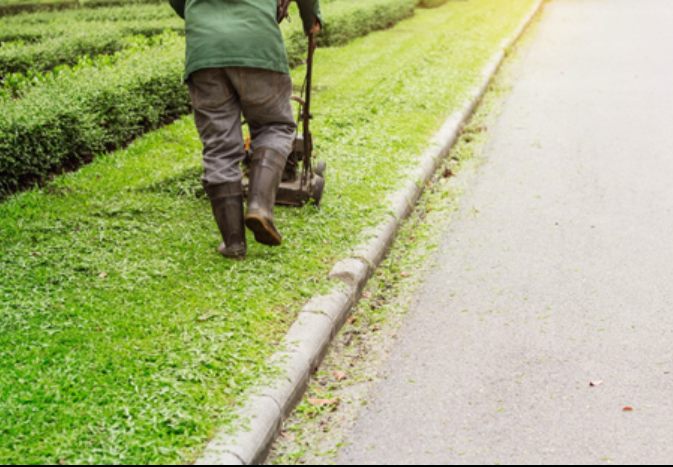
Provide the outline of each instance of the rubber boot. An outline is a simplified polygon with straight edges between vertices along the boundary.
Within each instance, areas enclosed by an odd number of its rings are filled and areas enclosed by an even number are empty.
[[[209,185],[204,187],[210,200],[214,216],[222,236],[223,242],[218,248],[218,253],[227,258],[237,260],[241,260],[245,259],[247,252],[247,248],[243,212],[243,192],[241,182],[235,182],[215,185]]]
[[[271,148],[260,148],[254,152],[251,166],[250,183],[248,199],[248,210],[245,219],[246,226],[254,233],[257,242],[269,246],[280,246],[282,242],[282,237],[274,223],[274,208],[278,189],[280,184],[286,161],[286,157]]]

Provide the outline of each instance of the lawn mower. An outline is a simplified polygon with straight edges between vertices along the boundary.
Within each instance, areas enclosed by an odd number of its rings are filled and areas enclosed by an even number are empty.
[[[316,44],[313,34],[309,34],[308,47],[307,70],[305,81],[302,89],[301,96],[292,95],[291,100],[299,104],[298,120],[301,124],[302,130],[298,124],[293,146],[286,165],[276,199],[276,205],[301,207],[309,203],[319,206],[322,198],[326,182],[324,176],[327,164],[323,161],[315,162],[316,155],[314,151],[313,140],[310,128],[310,122],[313,117],[310,113],[312,84],[313,60]],[[250,147],[250,141],[249,136],[246,145],[246,158],[244,162],[244,172],[246,176],[243,181],[244,192],[247,193],[249,183],[247,176],[252,158]]]

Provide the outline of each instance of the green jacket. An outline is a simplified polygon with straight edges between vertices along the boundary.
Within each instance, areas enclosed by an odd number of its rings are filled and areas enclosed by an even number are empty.
[[[176,13],[186,20],[186,79],[195,71],[206,68],[229,67],[249,67],[265,69],[289,74],[289,68],[286,50],[280,28],[277,22],[277,0],[169,0]],[[308,35],[316,17],[322,23],[319,4],[319,0],[296,0],[299,7],[305,31]]]

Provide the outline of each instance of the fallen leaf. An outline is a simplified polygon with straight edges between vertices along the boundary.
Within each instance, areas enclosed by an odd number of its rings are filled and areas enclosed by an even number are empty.
[[[309,404],[313,405],[314,406],[338,406],[340,402],[339,398],[336,398],[332,399],[308,399]]]
[[[345,380],[347,376],[345,372],[337,371],[336,371],[333,373],[338,382]]]
[[[443,173],[443,177],[446,178],[452,177],[456,175],[454,171],[448,168],[446,168]]]
[[[108,275],[108,273],[104,272],[105,273],[101,273],[98,277],[102,279],[105,279]]]
[[[624,407],[623,410],[625,412],[631,412],[635,410],[632,407],[628,406],[626,407]]]
[[[365,292],[363,295],[364,298],[366,299],[370,299],[372,297],[372,293],[370,292]]]
[[[356,320],[356,318],[355,317],[351,317],[348,319],[348,323],[351,324],[353,324]]]
[[[590,386],[593,387],[598,387],[602,385],[603,385],[604,381],[600,380],[601,381],[595,381],[590,383]]]
[[[197,322],[203,322],[207,321],[211,319],[217,315],[215,312],[209,312],[205,314],[198,318],[197,317]]]

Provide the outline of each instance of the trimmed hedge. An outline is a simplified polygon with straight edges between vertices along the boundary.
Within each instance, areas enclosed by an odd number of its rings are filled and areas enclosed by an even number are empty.
[[[6,4],[0,4],[0,17],[15,15],[23,13],[42,11],[48,11],[73,8],[78,6],[77,2],[49,3],[28,3]]]
[[[28,2],[0,4],[0,17],[4,17],[28,13],[38,12],[59,10],[78,9],[84,7],[90,9],[114,6],[142,4],[157,4],[164,3],[164,0],[81,0],[69,1],[68,0],[61,2],[56,1],[50,2]]]
[[[70,65],[76,63],[79,57],[86,55],[96,55],[111,54],[126,48],[131,42],[128,37],[123,37],[116,31],[103,31],[105,32],[79,34],[75,36],[66,36],[55,38],[36,44],[25,45],[21,42],[10,43],[0,48],[0,80],[4,80],[9,73],[24,73],[28,71],[38,72],[51,70],[60,65]]]
[[[369,0],[365,2],[358,0],[340,0],[325,4],[322,8],[325,23],[323,31],[318,35],[316,39],[319,46],[328,47],[344,45],[356,38],[364,36],[374,31],[389,28],[404,19],[412,16],[418,0]],[[289,59],[292,66],[298,65],[306,53],[306,39],[299,20],[291,23],[283,23],[283,30]]]
[[[447,3],[452,0],[419,0],[418,2],[418,6],[422,8],[435,8],[443,5]]]
[[[78,163],[97,153],[119,147],[142,133],[156,128],[171,118],[183,115],[189,111],[190,103],[188,92],[181,79],[184,68],[184,41],[174,34],[166,37],[162,45],[139,52],[116,62],[113,66],[79,69],[70,73],[62,72],[50,86],[38,87],[24,98],[4,103],[0,115],[0,191],[14,190],[27,180],[39,179],[69,163]]]
[[[102,27],[107,25],[96,23],[89,23],[76,34],[65,35],[45,39],[38,43],[26,44],[22,41],[12,42],[6,44],[0,48],[0,81],[4,80],[6,76],[12,73],[41,72],[51,70],[60,65],[71,65],[78,62],[79,57],[112,54],[133,45],[136,41],[133,33],[151,38],[171,29],[162,22],[148,23],[140,22],[122,24],[113,23],[113,27]],[[185,28],[176,22],[173,26],[183,28],[178,32],[183,32]]]
[[[106,22],[173,19],[177,16],[167,3],[162,5],[135,5],[102,7],[94,9],[86,8],[80,8],[56,12],[52,11],[39,12],[8,17],[0,18],[0,25],[3,29],[19,27],[29,25],[47,25],[51,26],[64,23],[102,21]]]
[[[81,22],[77,21],[48,24],[29,24],[18,27],[5,27],[0,24],[0,43],[4,43],[0,48],[0,50],[14,42],[23,42],[29,44],[40,42],[59,37],[68,37],[73,35],[73,31],[85,30],[90,31],[115,31],[119,36],[136,35],[149,37],[158,35],[167,30],[183,33],[185,29],[184,21],[177,17],[169,20],[149,20],[110,22]]]

